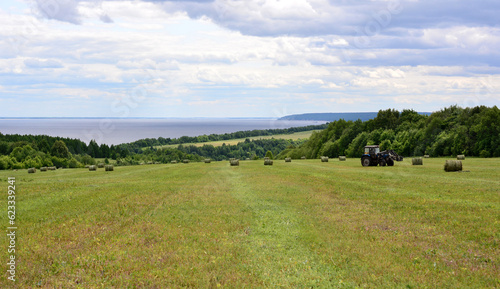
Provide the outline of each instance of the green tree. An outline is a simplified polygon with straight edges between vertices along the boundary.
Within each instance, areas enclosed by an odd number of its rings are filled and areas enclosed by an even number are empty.
[[[65,143],[61,140],[57,140],[53,145],[51,149],[51,155],[55,156],[59,158],[68,158],[68,157],[70,154],[68,149]]]
[[[273,155],[271,151],[269,150],[268,150],[265,155],[265,157],[267,157],[271,159],[273,159]]]

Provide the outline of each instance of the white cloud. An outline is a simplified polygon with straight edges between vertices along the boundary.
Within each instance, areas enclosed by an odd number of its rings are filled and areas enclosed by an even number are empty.
[[[32,68],[61,68],[64,66],[59,61],[51,59],[39,59],[31,58],[24,60],[25,67],[26,66]]]
[[[265,105],[288,103],[290,111],[305,109],[338,110],[356,109],[356,101],[363,99],[365,107],[372,108],[394,99],[400,104],[420,106],[469,101],[472,94],[476,102],[488,104],[497,102],[499,93],[498,80],[500,73],[500,29],[478,19],[460,22],[455,20],[443,24],[436,15],[411,14],[408,9],[429,7],[428,0],[417,3],[401,2],[402,11],[390,14],[390,18],[377,20],[390,5],[391,1],[335,2],[324,0],[279,1],[275,0],[244,1],[230,0],[197,1],[78,1],[62,0],[63,5],[45,18],[40,18],[28,11],[24,15],[0,12],[0,66],[2,93],[19,96],[27,96],[50,91],[56,99],[66,100],[71,96],[103,108],[110,108],[109,98],[130,94],[136,87],[146,87],[149,99],[144,105],[163,114],[166,103],[179,108],[167,111],[180,114],[190,104],[232,107],[228,101],[237,98],[237,105],[249,107],[248,114],[262,114]],[[377,33],[366,32],[365,28],[378,23]],[[448,19],[465,19],[469,14],[464,13]],[[40,8],[44,1],[37,1],[35,6]]]

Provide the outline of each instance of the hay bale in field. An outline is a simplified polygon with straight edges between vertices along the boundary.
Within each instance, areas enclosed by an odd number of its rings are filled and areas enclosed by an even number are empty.
[[[465,155],[457,155],[457,160],[465,160]]]
[[[268,158],[264,160],[264,165],[273,165],[273,160],[272,160]]]
[[[430,158],[430,156],[428,155],[424,155],[424,158]]]
[[[321,156],[321,162],[328,162],[328,157],[326,156]]]
[[[162,164],[159,162],[154,162],[154,164]]]
[[[446,160],[444,167],[444,170],[447,172],[458,171],[462,171],[462,162],[459,160]]]
[[[239,166],[239,159],[233,159],[231,160],[230,161],[230,166]]]
[[[173,164],[177,164],[177,160],[172,160],[171,163]]]
[[[44,172],[48,170],[48,168],[46,167],[42,167],[41,166],[40,171]]]
[[[204,163],[211,163],[211,159],[206,159],[205,158]]]
[[[55,171],[57,168],[54,166],[50,167],[48,167],[48,170]]]
[[[293,160],[289,157],[287,157],[286,159],[285,157],[285,162],[290,162]]]
[[[421,158],[412,158],[412,165],[423,165],[423,159]]]
[[[105,166],[105,164],[104,163],[100,163],[96,166],[99,168],[104,168]]]
[[[339,156],[339,161],[346,161],[346,156]]]
[[[186,164],[190,162],[190,160],[186,159],[184,159],[183,162],[184,163]]]
[[[36,168],[29,168],[28,171],[28,173],[36,173]]]
[[[247,161],[251,159],[250,158],[246,158]]]
[[[301,160],[305,160],[306,158],[307,157],[303,156],[302,155]]]
[[[95,165],[92,165],[88,167],[89,169],[89,171],[96,171],[97,169]]]
[[[114,171],[114,166],[112,165],[106,165],[105,167],[105,171]]]

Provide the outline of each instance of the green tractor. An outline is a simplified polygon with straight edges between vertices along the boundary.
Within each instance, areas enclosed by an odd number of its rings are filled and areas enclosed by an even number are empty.
[[[395,161],[402,161],[403,157],[399,155],[392,150],[388,150],[380,151],[379,145],[369,145],[365,146],[363,155],[361,158],[361,162],[362,166],[393,166]]]

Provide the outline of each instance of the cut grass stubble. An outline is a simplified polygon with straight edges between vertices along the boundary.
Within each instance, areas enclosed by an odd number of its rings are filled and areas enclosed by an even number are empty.
[[[499,286],[499,246],[500,202],[497,160],[468,158],[467,165],[468,173],[447,173],[442,170],[443,159],[427,159],[425,166],[413,167],[410,160],[396,163],[394,167],[363,167],[357,162],[338,162],[322,163],[312,160],[289,163],[278,162],[272,166],[263,166],[261,161],[249,161],[238,167],[230,167],[224,162],[216,162],[209,166],[197,162],[184,167],[168,165],[121,167],[111,174],[88,173],[87,169],[59,170],[52,173],[0,172],[0,180],[15,174],[19,186],[17,207],[24,234],[19,236],[18,259],[23,265],[19,284],[28,287],[112,287],[298,287],[315,286],[320,288],[351,287],[470,287],[485,288]],[[0,245],[5,247],[7,241],[3,238]]]

